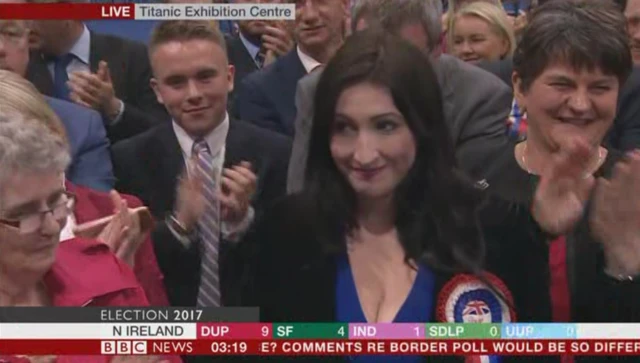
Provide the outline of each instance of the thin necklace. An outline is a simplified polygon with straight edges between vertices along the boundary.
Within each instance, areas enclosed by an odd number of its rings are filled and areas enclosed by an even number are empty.
[[[524,145],[522,149],[521,160],[522,165],[529,174],[536,175],[529,167],[526,160],[526,154],[527,146],[528,146],[527,142],[524,142]],[[598,158],[596,161],[595,166],[599,166],[602,160],[603,155],[602,148],[598,147]],[[591,174],[594,174],[587,171],[587,173],[585,173],[584,179],[588,178]]]

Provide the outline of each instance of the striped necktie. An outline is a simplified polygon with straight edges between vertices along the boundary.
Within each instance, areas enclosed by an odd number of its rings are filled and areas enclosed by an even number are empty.
[[[263,68],[266,57],[266,53],[267,51],[265,48],[261,47],[255,57],[255,62],[259,69]]]
[[[221,304],[221,299],[218,262],[220,237],[219,202],[216,196],[216,182],[218,171],[214,164],[214,157],[212,156],[207,143],[203,140],[199,140],[194,143],[193,152],[197,157],[197,167],[202,176],[202,188],[204,197],[206,201],[206,205],[204,213],[199,222],[199,228],[201,243],[201,277],[197,302],[197,307],[219,307]]]

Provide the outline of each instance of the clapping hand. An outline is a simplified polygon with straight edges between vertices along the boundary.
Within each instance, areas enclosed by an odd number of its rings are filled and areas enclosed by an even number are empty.
[[[266,49],[265,65],[272,63],[276,58],[284,55],[293,49],[295,43],[291,32],[283,21],[278,21],[274,22],[269,22],[264,28],[264,32],[261,37],[262,41],[262,46]]]
[[[197,223],[200,218],[204,213],[206,205],[203,193],[203,177],[200,170],[197,165],[197,157],[193,156],[189,161],[187,166],[180,177],[177,189],[176,208],[174,214],[175,218],[188,230],[191,230]]]
[[[240,223],[246,217],[250,204],[251,198],[256,189],[257,178],[251,169],[251,163],[244,161],[237,165],[223,170],[221,188],[219,195],[221,210],[221,220],[233,224]]]
[[[594,178],[588,171],[592,161],[593,147],[582,139],[575,138],[565,141],[558,155],[553,155],[549,165],[540,177],[540,181],[535,193],[532,208],[533,217],[543,230],[553,235],[562,235],[572,230],[583,214],[585,206],[595,183]]]
[[[590,224],[593,235],[603,246],[607,271],[615,275],[635,276],[640,274],[640,151],[633,151],[625,160],[618,162],[614,168],[613,177],[609,180],[600,177],[597,183],[590,220]]]
[[[233,224],[240,223],[246,217],[252,196],[256,188],[256,176],[251,169],[251,164],[247,162],[243,162],[230,168],[225,168],[222,172],[219,189],[217,195],[220,205],[221,221]],[[190,161],[189,171],[185,170],[180,180],[177,192],[177,199],[175,215],[176,219],[188,230],[194,227],[205,212],[206,206],[206,200],[203,194],[203,177],[195,159]]]
[[[98,240],[106,244],[117,256],[133,267],[136,252],[143,241],[147,231],[142,231],[141,224],[138,214],[134,213],[128,208],[126,200],[122,199],[116,191],[111,191],[110,196],[114,206],[114,217],[98,236]]]
[[[74,102],[106,114],[110,119],[114,119],[118,114],[120,110],[120,100],[116,97],[108,65],[105,61],[101,61],[95,74],[89,72],[83,71],[72,72],[69,76],[68,85],[70,89],[70,99]]]

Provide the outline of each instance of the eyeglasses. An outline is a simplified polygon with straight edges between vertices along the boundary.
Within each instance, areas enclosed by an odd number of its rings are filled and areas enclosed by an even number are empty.
[[[47,214],[51,213],[52,217],[57,221],[63,221],[72,213],[75,203],[75,196],[70,193],[64,193],[60,201],[48,209],[41,211],[24,215],[14,219],[4,219],[0,218],[0,224],[15,229],[17,229],[20,234],[29,234],[38,231],[42,226],[45,218]]]

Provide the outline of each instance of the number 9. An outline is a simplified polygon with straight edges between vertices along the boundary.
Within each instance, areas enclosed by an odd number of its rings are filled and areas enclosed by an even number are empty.
[[[489,332],[492,337],[494,337],[498,335],[498,328],[495,326],[493,326],[491,327]]]
[[[261,330],[262,330],[262,335],[263,337],[267,337],[269,334],[269,328],[267,326],[263,326]]]

